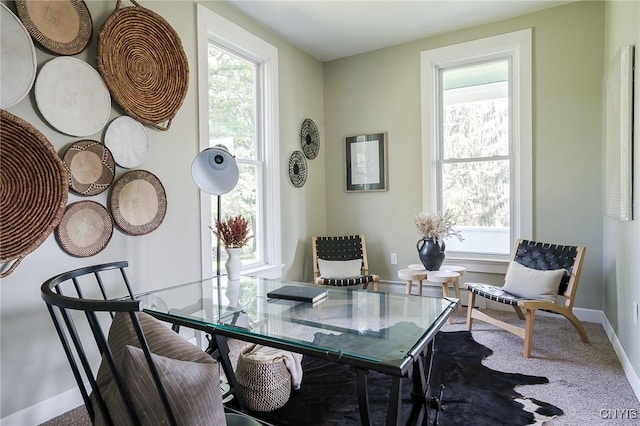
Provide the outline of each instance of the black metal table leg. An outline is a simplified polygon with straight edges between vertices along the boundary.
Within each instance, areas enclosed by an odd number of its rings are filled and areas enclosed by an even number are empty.
[[[212,335],[207,335],[209,340],[209,344],[205,352],[214,358],[221,364],[230,386],[230,393],[234,394],[237,405],[239,410],[244,412],[245,410],[244,404],[238,394],[238,385],[229,356],[230,351],[227,342],[226,337],[214,334]]]
[[[427,346],[426,351],[422,353],[415,359],[413,364],[412,385],[412,409],[409,420],[407,424],[416,425],[420,424],[427,425],[429,422],[429,412],[430,402],[428,398],[429,386],[433,356],[434,341],[432,340]]]
[[[370,426],[371,424],[369,405],[368,396],[368,383],[367,385],[368,370],[358,368],[356,369],[357,375],[356,374],[357,382],[357,392],[361,422],[362,426]]]
[[[386,423],[387,426],[398,425],[400,421],[401,417],[401,411],[400,409],[402,397],[402,377],[393,376],[389,398]]]

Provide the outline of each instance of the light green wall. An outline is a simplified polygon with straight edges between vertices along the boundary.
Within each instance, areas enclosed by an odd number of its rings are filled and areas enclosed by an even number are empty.
[[[515,18],[325,63],[324,67],[327,186],[327,225],[329,233],[366,233],[370,267],[384,279],[397,280],[397,270],[418,261],[415,246],[417,238],[412,217],[422,209],[421,183],[420,51],[533,27],[533,92],[534,238],[544,241],[585,245],[587,252],[577,302],[583,308],[602,309],[602,210],[600,202],[602,169],[601,158],[601,87],[603,55],[604,6],[603,2],[578,2]],[[387,131],[389,135],[389,188],[388,192],[346,193],[344,189],[344,137],[353,134]],[[501,277],[472,274],[468,279],[481,279],[496,283]],[[390,252],[398,252],[398,265],[390,265]]]
[[[40,298],[40,285],[49,277],[64,271],[88,265],[126,259],[130,262],[129,274],[136,291],[141,292],[199,278],[201,269],[200,250],[199,191],[192,181],[190,170],[191,162],[198,152],[196,6],[194,1],[140,1],[139,3],[165,18],[179,35],[188,58],[190,70],[188,95],[167,132],[146,128],[150,146],[150,158],[140,167],[157,175],[164,185],[167,194],[168,208],[164,221],[158,229],[148,235],[132,237],[115,230],[112,238],[105,250],[91,258],[72,258],[61,250],[52,235],[35,251],[27,256],[14,272],[0,282],[0,419],[76,387],[44,304]],[[284,275],[294,278],[302,277],[305,264],[303,246],[310,236],[324,231],[325,180],[324,153],[309,163],[309,179],[302,189],[294,188],[289,181],[286,172],[290,152],[300,148],[300,127],[305,117],[314,118],[322,136],[324,132],[322,64],[249,19],[225,2],[213,1],[204,3],[208,8],[257,35],[279,49],[280,146],[280,193],[282,205],[282,257],[285,264]],[[30,96],[8,110],[31,123],[46,136],[59,152],[78,139],[64,135],[49,126],[39,115],[32,92]],[[95,30],[90,46],[76,57],[96,67],[97,32],[117,4],[113,1],[87,1]],[[55,57],[36,45],[37,60],[40,65]],[[107,193],[88,198],[106,205]],[[114,102],[111,114],[112,119],[124,114]],[[28,418],[18,424],[37,424],[44,419]],[[71,194],[69,202],[86,199]],[[89,138],[101,140],[103,136],[101,132]],[[13,12],[14,3],[3,0]],[[126,170],[118,168],[117,177]],[[127,2],[122,2],[123,7],[132,6]]]
[[[634,325],[632,314],[632,302],[640,303],[640,266],[637,243],[640,238],[640,224],[637,219],[629,222],[621,222],[605,217],[604,221],[604,310],[636,372],[636,376],[640,374],[640,325]],[[612,1],[606,3],[605,36],[605,64],[609,64],[622,45],[635,45],[635,111],[634,164],[639,165],[640,151],[637,149],[640,138],[639,126],[640,120],[640,73],[639,69],[640,31],[640,2]],[[640,175],[637,165],[634,171],[634,217],[639,218],[640,200],[637,182]]]
[[[329,63],[323,65],[282,40],[223,1],[203,2],[207,7],[279,48],[280,90],[280,159],[284,276],[289,279],[310,279],[310,235],[361,231],[367,235],[370,264],[386,279],[395,279],[397,268],[389,264],[389,252],[398,252],[398,268],[416,261],[413,216],[421,207],[419,52],[423,50],[530,27],[534,28],[534,95],[535,237],[542,239],[584,244],[589,248],[577,305],[602,310],[602,258],[603,224],[600,200],[602,178],[600,100],[604,42],[604,5],[599,2],[582,2],[484,26],[440,36]],[[194,3],[181,1],[140,2],[162,16],[178,31],[190,62],[191,73],[187,98],[168,132],[148,130],[152,155],[142,167],[156,173],[164,183],[170,206],[161,228],[146,236],[128,237],[116,231],[107,249],[94,257],[81,260],[64,255],[51,236],[0,284],[0,419],[74,388],[75,384],[38,292],[41,283],[52,274],[90,264],[125,259],[131,261],[131,276],[139,292],[198,277],[200,271],[198,193],[190,178],[190,160],[197,154],[196,19]],[[638,300],[637,265],[632,258],[634,238],[640,231],[634,223],[622,224],[605,220],[605,270],[607,274],[605,308],[638,372],[640,351],[631,340],[638,327],[630,327],[628,299]],[[378,193],[344,193],[344,136],[371,131],[389,131],[390,191]],[[303,188],[294,188],[286,177],[289,154],[300,148],[299,127],[306,117],[314,119],[321,134],[321,149],[317,158],[308,162],[308,180]],[[607,46],[617,44],[626,36],[638,42],[638,5],[616,3],[607,7]],[[50,128],[39,116],[32,95],[10,110],[41,130],[59,151],[74,140]],[[114,1],[89,1],[95,35],[88,50],[76,56],[95,66],[96,32],[116,5]],[[39,64],[53,57],[36,46]],[[114,103],[112,118],[123,114]],[[500,276],[483,276],[489,282],[499,281]],[[90,198],[106,203],[106,195]]]

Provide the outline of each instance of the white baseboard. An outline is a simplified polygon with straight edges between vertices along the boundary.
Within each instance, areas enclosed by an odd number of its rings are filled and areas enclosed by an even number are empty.
[[[602,313],[602,324],[622,366],[626,376],[639,402],[640,400],[640,377],[635,370],[628,357],[612,326],[607,317]]]
[[[50,398],[5,417],[0,420],[0,425],[5,426],[13,426],[38,425],[47,421],[79,406],[85,404],[79,389],[75,388],[68,391]]]

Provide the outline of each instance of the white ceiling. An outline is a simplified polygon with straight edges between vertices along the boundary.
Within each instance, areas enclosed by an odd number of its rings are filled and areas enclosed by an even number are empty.
[[[496,21],[563,4],[569,3],[574,0],[390,0],[383,1],[311,0],[229,0],[236,7],[304,51],[323,62],[448,32]]]

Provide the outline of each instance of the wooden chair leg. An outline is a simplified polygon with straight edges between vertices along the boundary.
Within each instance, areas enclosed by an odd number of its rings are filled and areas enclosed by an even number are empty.
[[[580,338],[583,343],[589,343],[589,340],[583,325],[582,324],[574,314],[570,312],[566,313],[564,313],[564,316],[572,323],[579,334]]]
[[[536,309],[528,309],[526,312],[526,319],[524,336],[523,357],[529,358],[531,354],[533,339],[534,324]]]
[[[467,319],[466,322],[467,328],[470,332],[472,329],[472,313],[474,309],[475,301],[475,293],[469,291],[468,294]]]
[[[514,309],[517,315],[520,320],[525,320],[525,318],[521,309],[517,306],[513,306]]]
[[[406,283],[406,294],[409,295],[411,294],[412,290],[412,280],[407,280]]]

